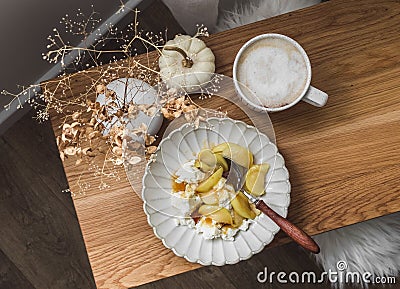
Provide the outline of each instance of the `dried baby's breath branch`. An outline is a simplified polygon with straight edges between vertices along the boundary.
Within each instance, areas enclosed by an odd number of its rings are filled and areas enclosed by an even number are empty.
[[[1,94],[11,96],[12,101],[4,107],[9,110],[14,103],[19,109],[26,103],[36,109],[38,121],[47,121],[51,114],[58,114],[57,119],[61,120],[55,137],[62,161],[73,161],[76,166],[80,166],[80,171],[89,170],[101,177],[100,190],[109,187],[107,179],[119,179],[118,168],[125,162],[132,166],[137,165],[145,157],[150,158],[157,148],[154,144],[158,136],[148,135],[147,127],[143,124],[127,134],[127,124],[142,113],[150,117],[160,110],[165,118],[173,119],[184,115],[185,119],[196,124],[205,117],[199,113],[199,108],[187,94],[183,95],[172,89],[162,96],[160,103],[148,105],[134,103],[126,88],[122,98],[106,86],[112,81],[123,78],[136,78],[151,85],[158,83],[160,79],[158,68],[157,57],[150,57],[151,50],[160,56],[167,37],[162,33],[145,32],[139,29],[138,17],[139,13],[137,9],[129,11],[133,14],[133,21],[125,31],[119,31],[117,27],[110,25],[105,35],[101,35],[96,28],[102,21],[93,9],[87,15],[79,9],[75,20],[68,15],[62,18],[66,33],[80,40],[82,44],[92,35],[96,35],[97,41],[87,47],[75,46],[56,28],[48,38],[47,52],[42,55],[44,60],[52,64],[60,65],[62,74],[57,78],[23,87],[19,93],[13,93],[3,90]],[[83,182],[80,176],[77,183],[80,192],[74,192],[75,195],[84,194],[90,185]],[[207,27],[199,26],[194,38],[208,36]],[[207,92],[198,87],[204,97],[208,97],[216,87],[216,80]],[[135,58],[138,54],[137,47],[142,47],[146,52],[147,57]],[[118,13],[128,9],[122,1]],[[134,134],[141,139],[143,143],[129,136]],[[106,44],[112,43],[112,49],[105,49]],[[103,102],[98,101],[100,95],[104,98]],[[83,87],[79,84],[88,83]]]

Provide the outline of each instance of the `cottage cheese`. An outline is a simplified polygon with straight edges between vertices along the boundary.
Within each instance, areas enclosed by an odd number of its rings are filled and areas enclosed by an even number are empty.
[[[253,221],[248,219],[244,220],[240,227],[236,228],[229,227],[224,227],[214,221],[207,218],[203,216],[198,222],[195,226],[195,228],[198,233],[202,233],[203,239],[212,239],[220,237],[224,240],[233,241],[236,234],[240,231],[244,231],[248,230],[249,226]]]
[[[210,223],[210,219],[203,216],[198,222],[196,225],[196,230],[198,233],[202,233],[202,235],[204,239],[213,239],[219,237],[221,233],[221,231],[217,223],[213,220],[212,219]]]
[[[203,180],[204,179],[206,175],[200,170],[194,166],[194,164],[195,160],[192,160],[183,164],[183,166],[175,173],[177,177],[175,181],[178,183],[182,183],[184,182],[190,184],[196,184]]]
[[[177,218],[175,219],[175,223],[177,226],[181,225],[185,225],[189,227],[190,228],[195,228],[196,225],[194,220],[190,217],[185,217],[187,218]]]
[[[177,208],[180,214],[175,220],[175,224],[178,226],[187,226],[194,229],[199,233],[201,233],[204,239],[212,239],[220,237],[224,240],[233,241],[236,234],[240,231],[246,231],[253,220],[244,220],[242,224],[239,228],[235,228],[218,223],[211,219],[204,216],[199,219],[197,225],[190,215],[203,203],[199,195],[196,194],[196,189],[199,183],[205,179],[207,175],[194,166],[194,160],[185,163],[175,174],[176,176],[175,182],[180,183],[186,183],[185,189],[171,194],[171,203],[173,207]],[[232,212],[232,207],[230,201],[235,194],[234,188],[226,183],[226,178],[221,178],[212,190],[216,195],[219,207],[224,207]]]
[[[177,193],[173,193],[171,197],[171,205],[180,211],[182,217],[189,217],[192,212],[202,203],[201,198],[198,196],[187,196],[186,192],[179,192]]]
[[[196,184],[186,184],[185,189],[184,191],[177,192],[172,194],[171,197],[171,205],[176,208],[180,211],[182,217],[190,217],[191,213],[198,207],[199,207],[202,202],[201,198],[197,195],[195,195]]]

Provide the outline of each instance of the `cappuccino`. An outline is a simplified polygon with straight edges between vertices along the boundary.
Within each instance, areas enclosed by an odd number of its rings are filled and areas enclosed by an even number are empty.
[[[308,68],[305,58],[299,49],[292,43],[282,38],[272,36],[260,39],[249,46],[244,50],[239,59],[237,65],[237,80],[249,88],[255,95],[257,99],[254,101],[254,95],[244,92],[248,99],[252,100],[256,103],[267,108],[277,108],[285,106],[295,101],[304,94],[306,88],[309,75]]]

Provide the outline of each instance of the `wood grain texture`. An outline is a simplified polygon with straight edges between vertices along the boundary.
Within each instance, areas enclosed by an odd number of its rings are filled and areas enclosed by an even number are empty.
[[[22,273],[8,257],[0,250],[0,288],[5,289],[23,288],[26,289],[36,289],[33,286]]]
[[[258,209],[263,213],[269,217],[273,222],[279,226],[282,231],[286,233],[288,237],[289,237],[295,242],[305,249],[317,255],[320,251],[318,244],[306,233],[287,219],[283,217],[270,208],[263,200],[258,200],[255,204],[257,209]]]
[[[277,138],[278,147],[285,158],[292,185],[292,199],[288,218],[309,234],[313,235],[391,213],[400,210],[400,181],[398,174],[400,159],[400,115],[400,64],[400,5],[399,1],[376,1],[336,0],[211,36],[206,42],[215,53],[217,72],[230,76],[235,55],[245,42],[256,35],[271,32],[286,34],[299,42],[309,55],[313,69],[313,85],[327,92],[330,97],[325,108],[316,108],[301,102],[291,109],[271,115]],[[140,199],[132,190],[121,169],[122,180],[111,182],[111,188],[98,191],[99,179],[86,172],[80,177],[91,184],[86,194],[74,200],[96,282],[98,288],[127,288],[193,269],[199,267],[175,256],[161,244],[147,224]],[[76,190],[80,172],[73,162],[66,162],[64,166],[71,189]],[[79,92],[87,83],[81,73],[73,79],[73,90]],[[246,118],[231,104],[227,109],[230,117],[241,119]],[[213,98],[202,105],[224,107],[225,100]],[[57,132],[60,121],[57,115],[52,115],[53,128]],[[286,241],[280,233],[271,245]]]
[[[33,117],[35,112],[31,111],[0,138],[0,176],[0,263],[4,261],[0,266],[0,288],[89,288],[95,288],[94,280],[91,273],[88,259],[85,253],[85,248],[71,197],[61,191],[67,182],[60,159],[57,156],[57,150],[50,124],[39,124]],[[11,267],[3,272],[3,268],[8,262]]]

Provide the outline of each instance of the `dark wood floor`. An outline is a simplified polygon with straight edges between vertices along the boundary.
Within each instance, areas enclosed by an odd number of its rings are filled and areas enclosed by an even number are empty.
[[[94,282],[72,201],[69,194],[62,193],[62,189],[67,188],[67,183],[55,143],[50,123],[39,124],[33,118],[35,112],[31,111],[10,128],[0,139],[0,289],[68,289],[88,289],[95,288]],[[321,272],[309,255],[292,243],[278,248],[268,249],[248,260],[232,266],[216,267],[205,267],[194,271],[141,286],[140,288],[193,288],[298,288],[300,285],[286,284],[262,284],[257,282],[257,273],[267,267],[269,271],[303,272],[308,271]],[[330,288],[329,284],[302,284],[300,288]],[[399,284],[390,288],[400,288]],[[171,35],[175,34],[170,28]],[[181,28],[175,28],[177,32]]]
[[[68,186],[54,140],[54,136],[49,123],[39,124],[32,118],[33,112],[31,111],[5,133],[0,139],[0,231],[0,259],[1,269],[0,288],[95,288],[78,223],[71,198],[69,195],[60,192]]]

